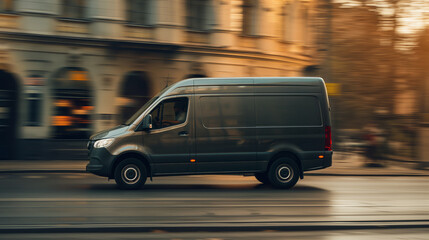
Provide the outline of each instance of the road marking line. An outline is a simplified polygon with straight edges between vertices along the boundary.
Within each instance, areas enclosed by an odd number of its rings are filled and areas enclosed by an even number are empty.
[[[34,179],[38,179],[47,178],[46,176],[21,176],[24,178]]]
[[[65,175],[61,176],[61,178],[70,179],[77,179],[86,178],[86,176],[80,175]]]

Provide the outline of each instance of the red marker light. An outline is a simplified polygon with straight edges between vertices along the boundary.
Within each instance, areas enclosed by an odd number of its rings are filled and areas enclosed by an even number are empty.
[[[325,151],[332,151],[332,139],[331,130],[331,126],[326,126],[325,129]]]

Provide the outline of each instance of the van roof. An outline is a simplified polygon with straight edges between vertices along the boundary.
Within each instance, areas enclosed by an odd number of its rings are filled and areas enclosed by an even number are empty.
[[[319,85],[325,81],[319,77],[238,77],[236,78],[194,78],[186,79],[176,83],[176,87],[188,86],[197,85],[235,85],[247,84],[262,85]]]

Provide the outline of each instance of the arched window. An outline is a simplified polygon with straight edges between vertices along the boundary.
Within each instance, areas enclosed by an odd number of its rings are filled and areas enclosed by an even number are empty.
[[[89,74],[85,69],[77,67],[66,67],[61,69],[54,75],[52,92],[53,98],[54,112],[52,118],[53,134],[53,138],[60,139],[86,139],[92,134],[92,121],[91,117],[93,112],[93,93],[89,81]]]
[[[120,89],[120,103],[119,101],[120,109],[120,113],[119,120],[122,124],[128,119],[142,106],[151,98],[150,93],[149,84],[150,80],[146,72],[140,71],[133,71],[126,74]]]

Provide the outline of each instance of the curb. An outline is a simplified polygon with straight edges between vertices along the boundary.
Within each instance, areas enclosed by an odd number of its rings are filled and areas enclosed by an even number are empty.
[[[0,174],[18,173],[88,173],[87,171],[83,170],[0,170]]]
[[[308,173],[303,175],[306,176],[339,176],[364,177],[429,177],[429,174],[357,174],[329,173]]]
[[[42,226],[6,228],[0,228],[0,234],[39,233],[122,233],[139,232],[143,233],[152,232],[246,232],[269,231],[292,231],[296,232],[301,231],[321,231],[350,230],[393,229],[416,229],[429,228],[429,222],[425,221],[413,221],[406,223],[406,221],[395,224],[384,222],[370,222],[366,224],[355,225],[347,224],[323,224],[291,225],[252,225],[232,226],[230,224],[211,226],[194,226],[180,224],[173,226],[170,224],[162,224],[159,226],[106,226],[108,225],[96,226],[91,225],[83,226],[72,226],[66,227],[46,226]]]

